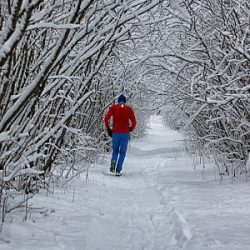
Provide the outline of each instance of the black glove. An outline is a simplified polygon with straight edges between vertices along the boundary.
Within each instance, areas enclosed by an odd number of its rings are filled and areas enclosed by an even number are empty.
[[[108,135],[111,137],[112,137],[112,131],[109,127],[107,130]]]

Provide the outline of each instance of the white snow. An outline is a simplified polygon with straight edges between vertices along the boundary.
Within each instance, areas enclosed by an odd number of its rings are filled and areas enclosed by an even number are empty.
[[[69,183],[65,190],[56,187],[53,194],[39,194],[30,201],[33,208],[26,222],[21,221],[26,213],[19,210],[7,216],[0,242],[0,250],[57,250],[61,249],[74,250],[115,250],[122,249],[175,250],[179,249],[194,250],[245,250],[250,249],[250,225],[249,221],[250,211],[249,206],[250,202],[249,183],[245,182],[231,184],[224,181],[220,185],[219,181],[214,180],[213,171],[208,168],[205,172],[205,180],[203,180],[202,169],[192,167],[192,160],[186,156],[182,142],[182,136],[162,126],[159,119],[155,117],[152,121],[152,128],[148,136],[142,139],[131,142],[124,168],[124,175],[120,177],[109,176],[104,174],[109,165],[109,161],[102,165],[97,165],[90,170],[88,183],[84,181],[84,177],[76,179]]]

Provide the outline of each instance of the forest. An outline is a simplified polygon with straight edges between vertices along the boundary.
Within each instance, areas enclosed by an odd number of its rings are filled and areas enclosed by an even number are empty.
[[[110,140],[104,127],[103,116],[109,106],[114,103],[119,94],[124,93],[128,98],[129,105],[133,106],[137,115],[138,125],[134,136],[141,137],[147,133],[149,117],[153,114],[160,114],[166,126],[185,133],[187,150],[189,154],[213,161],[219,175],[242,176],[249,179],[250,163],[250,5],[249,0],[70,0],[1,0],[0,7],[0,201],[1,221],[4,222],[5,215],[17,208],[26,204],[40,189],[49,188],[52,182],[62,178],[67,180],[81,173],[88,175],[88,168],[110,149]]]

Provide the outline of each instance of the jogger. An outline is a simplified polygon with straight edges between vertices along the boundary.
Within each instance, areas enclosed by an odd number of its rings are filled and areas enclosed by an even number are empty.
[[[105,116],[105,125],[109,135],[112,136],[112,145],[113,151],[112,155],[110,171],[112,172],[116,172],[116,175],[120,175],[126,154],[129,137],[129,132],[131,132],[135,129],[136,125],[136,120],[133,109],[125,104],[126,102],[126,98],[124,95],[120,95],[118,99],[118,104],[111,106],[109,110]],[[112,128],[111,130],[109,122],[112,117]]]

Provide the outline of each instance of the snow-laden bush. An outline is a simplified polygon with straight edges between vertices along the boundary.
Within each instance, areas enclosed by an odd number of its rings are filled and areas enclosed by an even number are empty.
[[[202,148],[205,155],[213,155],[218,166],[220,172],[236,175],[250,170],[246,168],[246,162],[250,149],[250,90],[249,86],[250,72],[250,60],[249,5],[248,1],[219,1],[181,1],[172,17],[172,25],[163,36],[166,46],[163,50],[166,56],[156,60],[156,65],[164,65],[166,74],[170,78],[165,80],[168,87],[165,97],[176,114],[166,112],[165,117],[172,116],[173,125],[185,122],[185,127],[192,136],[192,142],[197,142],[197,147]]]
[[[107,148],[108,140],[103,127],[103,116],[106,109],[123,89],[114,84],[114,74],[124,78],[124,69],[115,67],[116,58],[114,52],[120,43],[130,39],[129,31],[141,23],[140,17],[159,4],[159,0],[149,1],[137,1],[132,0],[120,1],[87,0],[65,1],[58,0],[52,1],[32,0],[28,1],[16,0],[12,1],[2,0],[0,10],[0,147],[1,193],[15,189],[19,192],[28,193],[35,192],[40,184],[36,186],[38,181],[43,185],[47,185],[51,171],[58,168],[56,164],[61,163],[63,158],[69,163],[81,162],[82,171],[87,168],[87,163],[93,162],[96,157],[97,152],[102,152]],[[5,207],[5,201],[0,196],[1,208]],[[64,173],[63,167],[58,173]]]

